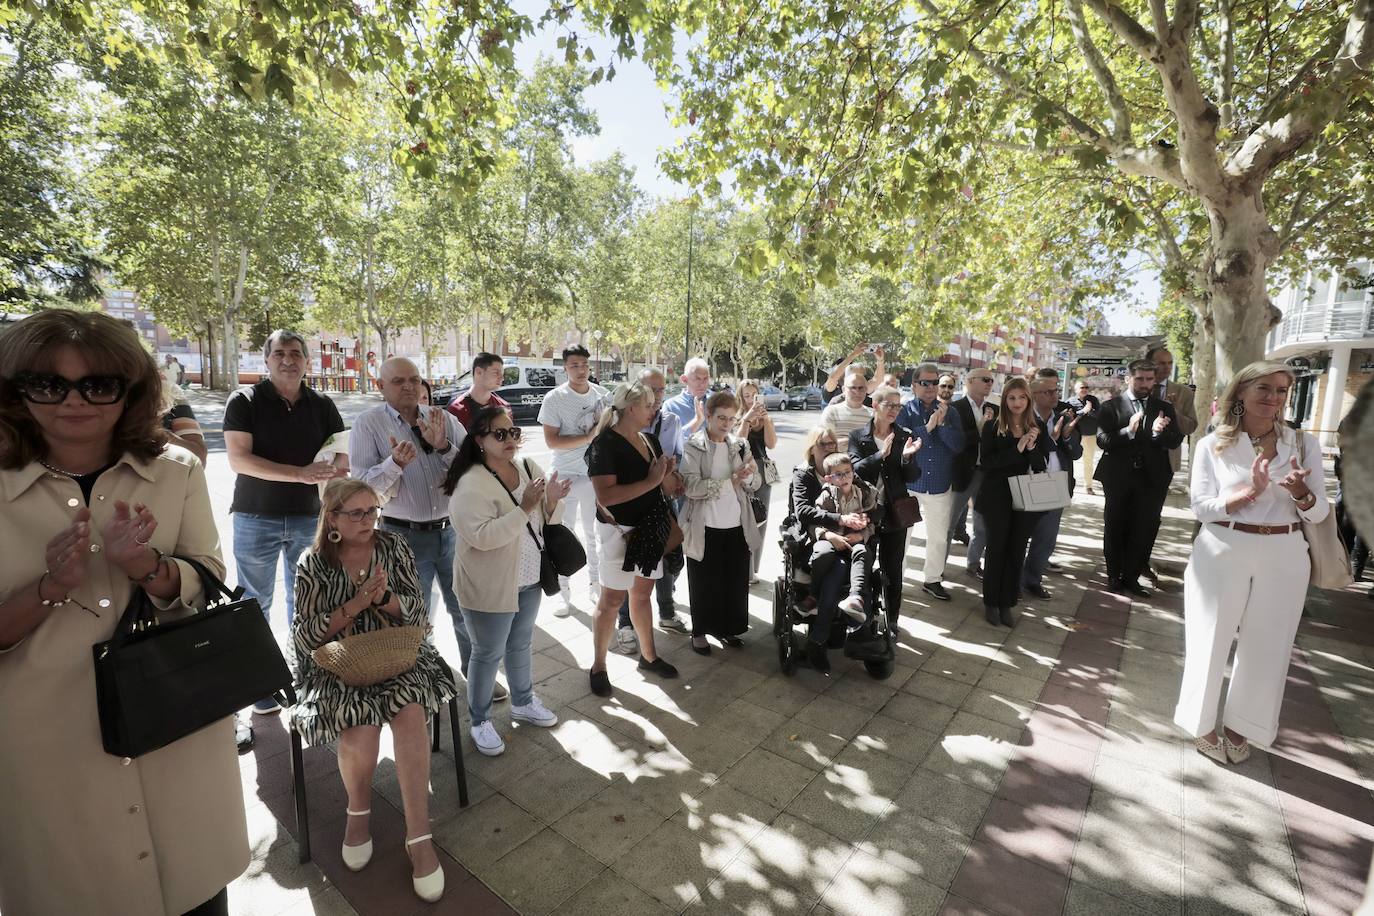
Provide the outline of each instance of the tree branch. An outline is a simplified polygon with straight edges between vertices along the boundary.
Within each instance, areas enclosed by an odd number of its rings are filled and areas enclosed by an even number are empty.
[[[1112,113],[1112,136],[1118,141],[1129,142],[1131,135],[1131,121],[1128,107],[1108,63],[1092,39],[1082,9],[1080,0],[1065,0],[1065,9],[1077,44],[1088,68],[1101,90]]]
[[[1108,0],[1085,0],[1086,4],[1110,27],[1115,34],[1129,45],[1143,58],[1152,63],[1156,63],[1159,51],[1159,39],[1120,7]]]
[[[1225,162],[1225,172],[1248,182],[1265,176],[1278,164],[1288,158],[1322,130],[1344,107],[1350,95],[1352,82],[1362,74],[1368,74],[1374,62],[1374,0],[1356,0],[1344,30],[1344,37],[1328,64],[1322,49],[1306,63],[1295,77],[1266,109],[1266,114],[1274,113],[1251,133],[1243,145]],[[1300,80],[1305,94],[1298,104],[1281,114],[1276,111],[1297,87]],[[1312,74],[1325,66],[1326,73],[1313,79]]]

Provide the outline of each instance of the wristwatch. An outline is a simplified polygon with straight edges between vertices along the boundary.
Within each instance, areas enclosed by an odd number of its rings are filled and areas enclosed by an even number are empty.
[[[383,592],[379,599],[373,602],[373,607],[383,607],[390,603],[392,596],[392,592],[388,589]]]

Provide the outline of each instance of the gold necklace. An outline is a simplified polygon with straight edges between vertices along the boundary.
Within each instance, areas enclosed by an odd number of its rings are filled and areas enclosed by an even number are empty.
[[[1277,428],[1272,426],[1268,432],[1258,437],[1251,437],[1252,446],[1256,455],[1262,455],[1265,450],[1265,441],[1272,436],[1276,436]]]

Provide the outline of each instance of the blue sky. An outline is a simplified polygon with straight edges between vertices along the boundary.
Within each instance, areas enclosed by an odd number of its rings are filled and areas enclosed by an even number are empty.
[[[619,150],[634,169],[638,187],[651,196],[666,198],[684,197],[690,190],[664,176],[657,162],[659,151],[673,146],[688,134],[688,128],[671,126],[665,104],[667,97],[644,64],[636,59],[616,63],[616,79],[590,88],[585,95],[589,107],[596,113],[602,129],[598,135],[573,139],[572,148],[579,163],[595,162]],[[1142,256],[1131,258],[1123,270],[1123,281],[1132,285],[1135,300],[1152,305],[1158,298],[1158,279],[1152,270],[1141,266]],[[540,54],[555,57],[562,55],[555,42],[560,32],[546,27],[517,48],[519,66],[528,73]],[[1113,334],[1137,334],[1149,332],[1152,321],[1134,309],[1119,307],[1109,310],[1107,316]],[[600,62],[609,59],[610,43],[579,27],[579,38],[596,53]],[[522,1],[516,8],[537,20],[545,7]]]

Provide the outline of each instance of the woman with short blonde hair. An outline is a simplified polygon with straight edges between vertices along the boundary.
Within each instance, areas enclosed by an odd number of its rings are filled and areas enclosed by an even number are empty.
[[[1311,561],[1300,522],[1321,522],[1331,509],[1326,497],[1320,444],[1312,435],[1289,428],[1282,415],[1295,377],[1284,363],[1263,361],[1249,364],[1232,378],[1219,401],[1217,428],[1199,443],[1192,468],[1191,508],[1201,526],[1185,574],[1185,665],[1174,722],[1195,738],[1197,751],[1219,762],[1240,763],[1251,754],[1250,742],[1266,746],[1274,742],[1293,642],[1308,588]],[[1225,703],[1224,734],[1217,733],[1221,688],[1233,643],[1236,655]]]

